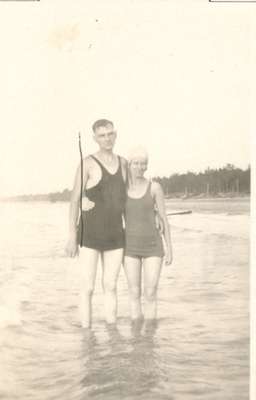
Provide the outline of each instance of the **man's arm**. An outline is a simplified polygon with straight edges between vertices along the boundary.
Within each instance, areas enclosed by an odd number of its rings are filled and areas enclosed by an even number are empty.
[[[77,226],[79,215],[79,208],[81,192],[81,165],[78,166],[76,173],[73,188],[71,195],[69,213],[69,239],[66,248],[67,255],[74,257],[77,253],[78,249],[77,238]],[[86,158],[83,163],[83,188],[84,188],[88,179],[88,170]]]

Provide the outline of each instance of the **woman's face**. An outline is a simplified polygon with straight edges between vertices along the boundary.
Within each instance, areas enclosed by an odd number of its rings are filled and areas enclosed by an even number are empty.
[[[131,160],[129,165],[130,171],[132,175],[134,178],[139,177],[143,177],[145,172],[146,172],[148,164],[148,159],[145,157],[136,157]]]

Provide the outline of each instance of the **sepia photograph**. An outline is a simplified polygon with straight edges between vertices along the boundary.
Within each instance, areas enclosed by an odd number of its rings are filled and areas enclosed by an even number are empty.
[[[255,332],[256,328],[255,305],[256,215],[255,206],[255,126],[253,122],[255,79],[256,1],[178,0],[0,0],[0,104],[1,108],[0,129],[0,399],[7,400],[251,400],[256,399]]]

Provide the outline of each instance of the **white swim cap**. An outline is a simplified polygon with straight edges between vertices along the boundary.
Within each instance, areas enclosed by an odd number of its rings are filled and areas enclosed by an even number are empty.
[[[148,160],[148,154],[146,148],[142,146],[137,146],[130,149],[129,150],[127,155],[127,159],[129,163],[133,160],[137,158],[142,158]]]

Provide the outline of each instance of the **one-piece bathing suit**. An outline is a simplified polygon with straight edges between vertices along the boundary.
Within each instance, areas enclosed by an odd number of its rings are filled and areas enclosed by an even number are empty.
[[[139,198],[132,198],[127,195],[125,211],[126,238],[125,255],[133,257],[164,257],[164,252],[162,239],[156,225],[155,219],[154,202],[151,193],[151,183],[149,183],[145,194]]]
[[[81,247],[87,247],[101,251],[112,250],[120,248],[124,248],[124,236],[123,217],[126,195],[126,186],[122,174],[122,170],[120,156],[118,156],[118,167],[117,172],[113,174],[109,172],[97,158],[91,155],[91,156],[100,167],[102,176],[100,181],[94,187],[87,189],[85,194],[89,200],[95,203],[94,207],[87,211],[82,211],[83,227],[82,229],[81,216],[78,227],[78,242]]]

